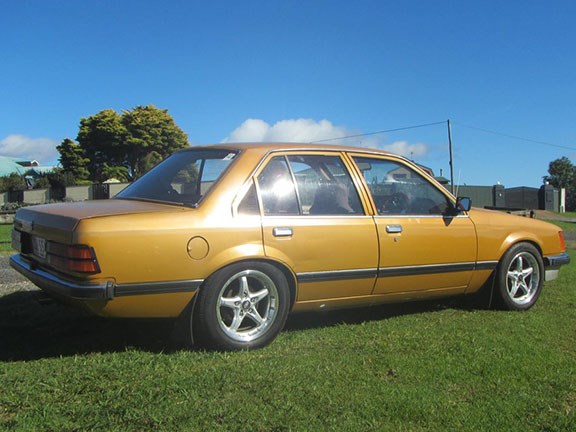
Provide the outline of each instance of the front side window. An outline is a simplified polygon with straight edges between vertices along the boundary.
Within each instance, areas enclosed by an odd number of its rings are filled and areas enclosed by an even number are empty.
[[[358,194],[350,176],[342,162],[339,156],[317,155],[291,155],[273,157],[258,178],[258,182],[265,215],[347,215],[364,214]]]
[[[443,215],[451,207],[450,202],[446,196],[421,175],[408,166],[393,160],[359,157],[354,157],[355,162],[362,173],[374,200],[379,215]]]
[[[223,174],[228,167],[237,156],[239,152],[233,151],[216,149],[204,150],[200,149],[175,153],[162,162],[117,195],[116,198],[124,199],[145,200],[156,201],[189,206],[196,206]]]

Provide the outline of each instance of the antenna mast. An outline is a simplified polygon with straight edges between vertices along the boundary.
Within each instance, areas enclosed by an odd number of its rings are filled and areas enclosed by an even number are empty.
[[[451,193],[454,194],[454,181],[453,162],[452,141],[451,130],[451,126],[450,119],[448,119],[447,122],[448,137],[449,143],[449,159],[450,173],[450,177]]]

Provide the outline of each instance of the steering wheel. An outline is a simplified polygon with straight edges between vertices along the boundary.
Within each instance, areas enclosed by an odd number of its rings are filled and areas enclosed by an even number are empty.
[[[400,192],[396,192],[389,197],[384,203],[383,208],[383,213],[396,214],[403,214],[407,212],[409,208],[409,201],[408,196],[404,193]]]

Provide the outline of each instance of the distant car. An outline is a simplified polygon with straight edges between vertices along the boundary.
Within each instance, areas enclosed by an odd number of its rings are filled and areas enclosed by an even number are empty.
[[[19,253],[11,257],[11,265],[54,298],[80,306],[98,315],[113,317],[181,317],[187,324],[189,341],[210,349],[231,350],[264,347],[279,334],[290,311],[323,310],[473,293],[493,284],[499,306],[513,310],[526,310],[536,302],[545,280],[556,279],[560,266],[569,262],[561,229],[545,222],[470,207],[470,199],[456,198],[419,167],[403,157],[376,150],[309,144],[265,144],[257,143],[195,147],[176,152],[111,200],[43,205],[18,209],[13,229],[13,246]]]

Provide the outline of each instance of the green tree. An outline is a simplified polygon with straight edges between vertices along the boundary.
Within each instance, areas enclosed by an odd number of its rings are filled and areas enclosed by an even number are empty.
[[[189,146],[186,134],[177,126],[167,110],[158,109],[152,105],[138,106],[131,110],[125,111],[120,115],[111,109],[104,110],[92,116],[81,119],[79,132],[77,138],[78,144],[84,152],[84,156],[90,160],[87,164],[90,179],[97,181],[104,181],[112,176],[121,180],[126,180],[130,181],[140,176],[155,164],[163,159],[173,152]]]
[[[175,151],[188,146],[187,135],[177,126],[167,110],[161,110],[151,105],[135,107],[132,111],[125,111],[122,115],[122,122],[128,133],[126,144],[127,148],[125,165],[129,170],[132,177],[136,178],[142,175],[149,168]]]
[[[102,167],[102,174],[103,178],[107,179],[111,179],[113,178],[118,180],[122,182],[127,182],[131,180],[131,176],[129,174],[128,169],[124,166],[109,165],[108,163],[104,163]]]
[[[576,168],[567,157],[562,157],[549,163],[549,167],[548,171],[550,175],[543,178],[552,185],[556,187],[563,188],[561,187],[567,188],[574,184],[576,177]]]
[[[576,168],[567,157],[562,157],[549,163],[548,176],[544,176],[543,179],[554,187],[566,189],[566,209],[571,211],[576,209]]]
[[[66,138],[56,148],[60,154],[59,160],[63,170],[66,172],[71,174],[76,180],[86,180],[89,176],[88,165],[90,161],[86,156],[83,148],[78,144],[70,139]]]
[[[127,131],[122,123],[121,118],[114,110],[107,109],[87,118],[82,118],[80,122],[80,126],[77,140],[85,155],[89,160],[88,164],[89,176],[91,180],[100,182],[106,180],[103,170],[106,163],[109,166],[122,166],[124,161],[126,150]]]
[[[140,162],[140,166],[142,171],[142,173],[144,173],[148,171],[164,159],[164,157],[157,152],[156,151],[152,151],[142,158]]]

